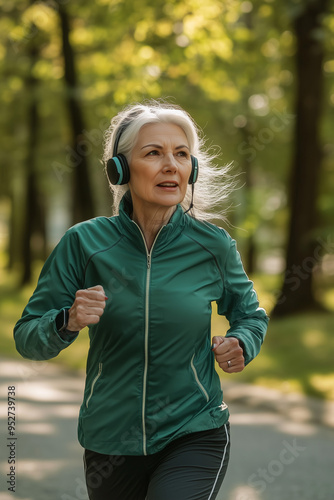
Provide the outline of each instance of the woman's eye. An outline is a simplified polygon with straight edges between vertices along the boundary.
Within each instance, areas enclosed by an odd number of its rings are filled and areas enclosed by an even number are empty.
[[[178,156],[186,157],[186,158],[188,157],[188,153],[185,151],[179,151],[178,154]]]
[[[149,156],[150,155],[154,156],[152,155],[158,155],[159,153],[159,151],[155,150],[150,151],[147,155]]]

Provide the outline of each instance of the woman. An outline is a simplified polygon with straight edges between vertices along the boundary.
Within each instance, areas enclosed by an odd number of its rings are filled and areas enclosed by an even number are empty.
[[[213,184],[219,174],[211,165],[212,159],[205,151],[194,122],[186,112],[176,107],[154,102],[127,108],[113,120],[107,133],[104,157],[117,215],[110,218],[101,217],[81,223],[68,230],[45,264],[36,289],[14,331],[17,349],[22,356],[34,359],[50,359],[74,342],[81,328],[89,326],[90,343],[85,391],[79,417],[78,436],[84,449],[86,480],[90,499],[207,500],[216,498],[227,468],[230,443],[227,405],[223,401],[219,378],[214,366],[215,358],[225,373],[240,372],[258,353],[266,331],[268,320],[244,271],[234,242],[227,232],[205,221],[209,207],[220,192]],[[214,300],[218,305],[218,313],[226,316],[231,324],[226,336],[210,339],[211,304]]]

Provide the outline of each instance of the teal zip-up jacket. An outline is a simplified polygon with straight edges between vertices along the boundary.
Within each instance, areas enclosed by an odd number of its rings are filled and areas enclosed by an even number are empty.
[[[227,422],[229,415],[228,408],[224,403],[219,377],[215,370],[214,355],[211,349],[211,303],[217,301],[218,313],[227,317],[231,326],[226,335],[238,338],[242,343],[246,365],[258,354],[266,331],[268,318],[264,310],[260,308],[252,283],[245,274],[235,242],[226,231],[212,224],[200,222],[188,215],[178,206],[169,223],[161,228],[149,253],[140,229],[130,218],[131,208],[129,199],[125,196],[121,203],[119,215],[111,218],[101,217],[75,225],[67,231],[44,265],[35,291],[14,329],[17,350],[24,357],[37,360],[51,359],[76,340],[63,340],[56,330],[55,319],[61,309],[72,306],[77,290],[102,285],[108,298],[105,310],[98,324],[89,327],[90,347],[87,360],[86,381],[83,402],[79,414],[78,437],[82,447],[101,453],[120,455],[143,455],[155,453],[163,448],[171,441],[188,433],[217,428]]]

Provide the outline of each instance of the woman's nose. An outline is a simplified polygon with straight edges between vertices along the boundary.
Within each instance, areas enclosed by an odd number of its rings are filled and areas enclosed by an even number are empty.
[[[164,170],[170,171],[168,170],[175,171],[176,171],[177,167],[177,163],[175,158],[173,154],[171,153],[168,153],[164,156],[163,163]]]

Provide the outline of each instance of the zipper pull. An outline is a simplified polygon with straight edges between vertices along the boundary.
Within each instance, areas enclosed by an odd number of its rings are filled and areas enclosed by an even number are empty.
[[[147,254],[147,268],[150,269],[151,265],[151,254]]]

